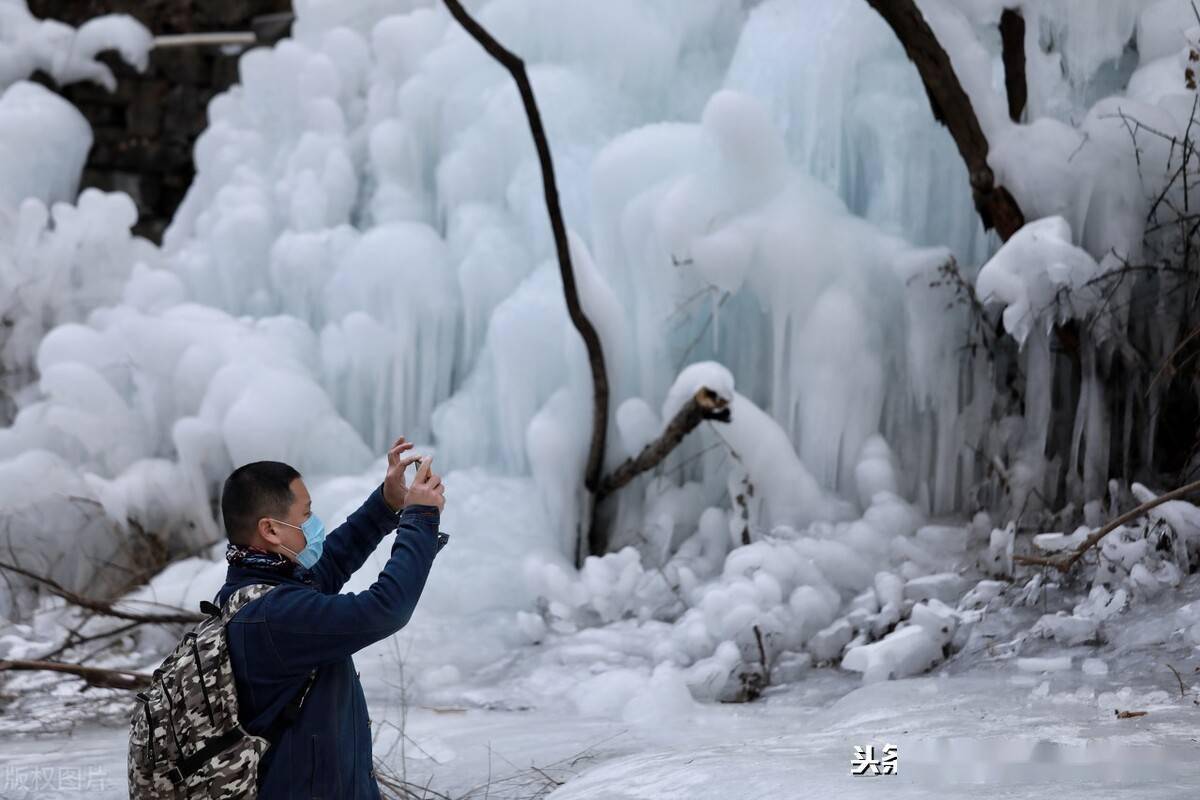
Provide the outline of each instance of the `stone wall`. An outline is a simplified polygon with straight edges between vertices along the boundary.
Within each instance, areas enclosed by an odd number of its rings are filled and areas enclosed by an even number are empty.
[[[189,46],[154,49],[147,71],[139,73],[110,52],[101,56],[118,78],[118,89],[111,94],[98,85],[84,82],[58,88],[46,75],[34,76],[75,104],[92,125],[95,138],[80,186],[125,191],[136,201],[140,216],[136,232],[157,242],[184,195],[194,173],[192,150],[196,138],[205,126],[208,100],[237,81],[237,59],[243,47]],[[287,33],[291,0],[29,0],[28,5],[35,16],[53,18],[74,25],[105,13],[126,13],[138,19],[155,35],[212,32],[255,31],[261,44],[269,44]]]

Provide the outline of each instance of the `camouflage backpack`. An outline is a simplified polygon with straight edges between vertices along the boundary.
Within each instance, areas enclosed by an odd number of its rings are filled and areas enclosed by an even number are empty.
[[[208,800],[231,800],[256,797],[258,766],[262,755],[284,727],[294,721],[315,678],[316,670],[263,737],[250,734],[240,725],[236,687],[224,627],[240,608],[275,587],[265,584],[255,584],[235,590],[223,610],[208,602],[201,603],[201,610],[210,616],[184,635],[182,641],[154,672],[151,687],[137,695],[138,703],[131,716],[128,770],[130,797],[135,800],[157,800],[181,798],[204,798]]]

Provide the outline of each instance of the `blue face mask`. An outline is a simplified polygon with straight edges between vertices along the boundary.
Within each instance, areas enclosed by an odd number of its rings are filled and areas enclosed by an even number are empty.
[[[301,530],[306,540],[306,546],[299,554],[281,544],[280,546],[295,557],[300,564],[307,569],[311,569],[318,561],[322,555],[325,536],[325,528],[319,517],[314,512],[300,527],[272,518],[268,519]]]

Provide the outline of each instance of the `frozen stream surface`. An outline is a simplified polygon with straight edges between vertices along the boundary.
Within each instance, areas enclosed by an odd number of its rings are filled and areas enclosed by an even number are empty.
[[[985,791],[988,797],[1089,799],[1125,794],[1142,798],[1183,798],[1200,796],[1200,707],[1187,707],[1156,687],[1168,685],[1148,670],[1125,682],[1072,670],[1044,673],[1016,671],[1011,664],[980,665],[966,674],[945,674],[859,686],[857,677],[822,669],[803,682],[771,691],[758,704],[704,705],[666,725],[536,711],[408,709],[406,758],[383,742],[399,738],[389,724],[382,729],[375,750],[397,769],[406,764],[408,780],[454,797],[528,797],[544,790],[550,779],[564,783],[550,795],[556,800],[591,798],[837,798],[962,797],[966,792]],[[4,798],[124,797],[124,729],[89,723],[64,736],[10,738],[3,747]],[[897,775],[850,776],[853,746],[873,744],[878,752],[885,743],[899,746]],[[1117,705],[1149,712],[1143,717],[1120,719],[1100,702],[1114,698]],[[374,696],[372,709],[384,707],[383,697]]]

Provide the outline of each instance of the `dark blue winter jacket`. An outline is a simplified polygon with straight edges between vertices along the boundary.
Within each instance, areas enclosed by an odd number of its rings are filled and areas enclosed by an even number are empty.
[[[372,765],[371,733],[365,699],[351,656],[355,652],[400,630],[412,616],[438,548],[439,512],[435,506],[411,505],[396,513],[385,504],[380,485],[346,521],[327,535],[322,556],[310,571],[298,567],[294,578],[255,568],[229,566],[226,582],[214,600],[220,605],[239,587],[254,583],[276,583],[278,587],[243,607],[226,626],[242,724],[252,734],[263,735],[316,667],[318,672],[298,717],[267,751],[260,765],[260,800],[307,799],[345,800],[380,797]],[[374,584],[364,592],[339,594],[342,587],[389,531],[398,529],[389,560]]]

